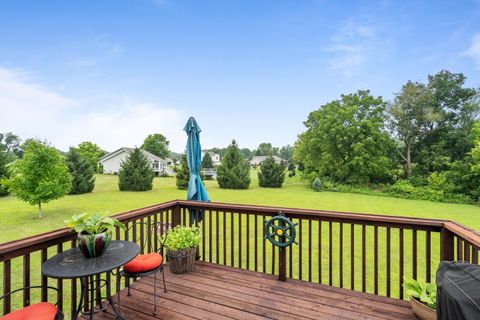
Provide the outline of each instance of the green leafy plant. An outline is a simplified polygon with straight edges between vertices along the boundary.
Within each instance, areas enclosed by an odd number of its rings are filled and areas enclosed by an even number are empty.
[[[313,190],[317,192],[321,191],[322,187],[322,183],[319,177],[316,177],[312,184],[312,186]]]
[[[104,214],[96,213],[84,213],[82,214],[73,216],[69,219],[65,220],[66,226],[75,230],[79,234],[85,234],[92,235],[107,232],[111,233],[114,228],[117,227],[125,231],[125,225],[121,222],[116,219],[109,217]]]
[[[196,227],[178,226],[169,230],[165,236],[164,234],[162,241],[165,240],[165,246],[170,250],[184,250],[193,248],[198,246],[201,240],[200,228]]]
[[[433,283],[427,283],[420,281],[416,281],[418,280],[404,278],[404,283],[403,285],[406,290],[409,296],[421,301],[424,304],[434,309],[436,308],[436,285]]]

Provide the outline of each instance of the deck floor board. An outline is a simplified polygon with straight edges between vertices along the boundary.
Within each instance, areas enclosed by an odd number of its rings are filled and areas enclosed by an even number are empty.
[[[339,319],[389,320],[414,319],[407,301],[385,298],[363,293],[295,280],[280,282],[273,276],[260,273],[205,263],[198,263],[194,272],[188,274],[178,275],[172,273],[166,268],[167,293],[163,293],[163,284],[159,276],[157,280],[157,315],[153,317],[153,279],[149,277],[142,278],[131,285],[131,296],[127,296],[126,290],[121,291],[121,310],[126,318],[143,320],[164,319],[180,320],[193,319],[250,319],[254,320],[271,319],[306,320]],[[96,316],[95,319],[114,319],[110,310]]]

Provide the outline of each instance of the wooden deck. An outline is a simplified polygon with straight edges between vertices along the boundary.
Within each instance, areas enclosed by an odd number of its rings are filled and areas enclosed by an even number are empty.
[[[408,302],[340,289],[322,285],[292,280],[281,282],[271,275],[237,269],[206,263],[197,263],[194,273],[179,275],[172,274],[166,268],[167,293],[163,293],[163,283],[158,281],[157,316],[152,317],[153,291],[153,278],[143,278],[131,285],[132,296],[128,297],[125,290],[121,291],[122,312],[127,319],[151,320],[156,319],[274,319],[356,319],[415,319],[410,310]],[[94,317],[96,319],[115,319],[108,311]]]

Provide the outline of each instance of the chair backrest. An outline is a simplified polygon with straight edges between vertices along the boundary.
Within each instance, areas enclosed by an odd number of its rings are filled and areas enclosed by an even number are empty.
[[[167,231],[172,227],[165,222],[151,222],[139,221],[131,224],[127,227],[127,231],[128,235],[130,241],[137,243],[140,247],[140,254],[155,252],[163,253],[163,249],[166,239],[167,235]]]
[[[39,286],[28,286],[11,291],[1,296],[0,297],[0,301],[7,298],[11,299],[11,296],[19,292],[23,292],[24,296],[30,293],[28,292],[32,289],[41,289],[45,287]],[[57,297],[58,297],[60,297],[58,288],[53,287],[49,286],[46,286],[47,289],[50,290],[57,292]],[[59,302],[58,298],[57,299],[57,301],[53,304],[58,307]],[[32,301],[27,301],[26,306],[30,305]]]

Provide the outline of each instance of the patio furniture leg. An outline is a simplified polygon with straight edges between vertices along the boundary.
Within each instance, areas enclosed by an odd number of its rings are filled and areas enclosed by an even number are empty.
[[[154,275],[154,309],[153,316],[156,316],[157,314],[156,307],[157,291],[156,285],[157,281],[157,272],[155,272]]]
[[[109,284],[107,284],[106,289],[106,295],[107,295],[106,299],[110,305],[115,315],[117,320],[127,320],[121,315],[120,310],[120,304],[118,304],[118,309],[117,306],[114,304],[113,299],[111,293],[111,289]],[[118,300],[120,303],[120,294],[118,289]],[[117,284],[117,288],[121,285]]]
[[[86,289],[85,278],[81,278],[80,280],[81,284],[81,288],[80,299],[74,314],[72,317],[73,320],[77,320],[80,313],[83,307],[83,303],[85,294],[87,294]]]
[[[127,296],[131,296],[130,285],[130,280],[128,277],[127,282],[127,289],[128,291]]]
[[[163,279],[164,291],[164,293],[167,293],[166,283],[165,282],[165,278],[164,267],[162,267],[162,271],[161,269]]]
[[[89,319],[92,320],[93,320],[94,313],[95,299],[95,294],[96,290],[95,285],[95,280],[93,276],[91,276],[89,280],[90,282],[90,312]]]

